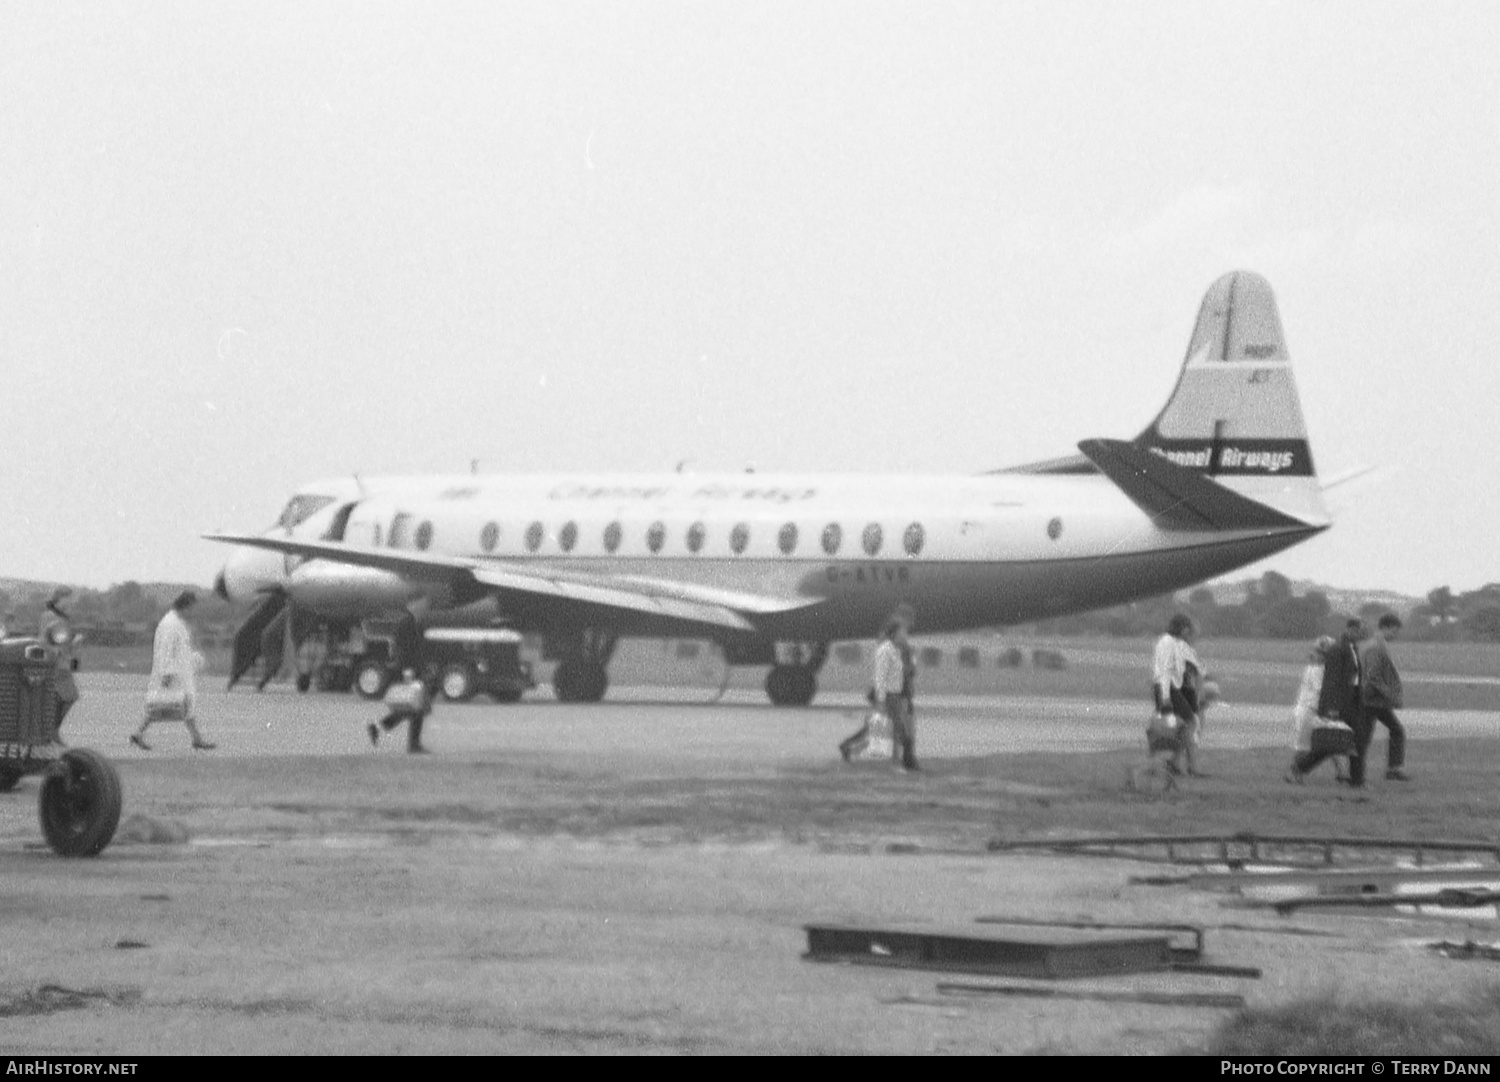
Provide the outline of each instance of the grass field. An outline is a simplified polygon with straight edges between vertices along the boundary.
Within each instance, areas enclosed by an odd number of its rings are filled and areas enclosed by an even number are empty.
[[[1275,1008],[1243,1011],[1225,1023],[1209,1042],[1208,1053],[1215,1056],[1495,1056],[1500,1053],[1500,983],[1459,999],[1418,1004],[1388,1000],[1354,1001],[1307,1000]]]

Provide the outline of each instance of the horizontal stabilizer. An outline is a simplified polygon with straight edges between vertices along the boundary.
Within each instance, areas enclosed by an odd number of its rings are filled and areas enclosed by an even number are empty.
[[[1205,531],[1308,528],[1308,524],[1235,492],[1192,469],[1175,464],[1162,455],[1125,441],[1094,439],[1081,442],[1078,449],[1164,530]]]

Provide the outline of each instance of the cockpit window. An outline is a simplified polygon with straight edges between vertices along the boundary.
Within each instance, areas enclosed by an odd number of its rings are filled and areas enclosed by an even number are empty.
[[[335,497],[318,495],[298,494],[291,499],[277,521],[277,525],[289,529],[296,527],[320,510],[335,502]]]

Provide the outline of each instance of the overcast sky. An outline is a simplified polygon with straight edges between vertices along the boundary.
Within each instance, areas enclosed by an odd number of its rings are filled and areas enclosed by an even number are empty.
[[[1498,579],[1500,340],[1500,6],[1492,3],[613,3],[10,3],[0,9],[0,574],[105,585],[126,579],[210,581],[224,554],[199,533],[267,526],[300,482],[332,474],[447,471],[667,470],[686,458],[698,469],[972,472],[1071,452],[1079,438],[1138,434],[1172,389],[1202,292],[1224,270],[1255,269],[1276,289],[1320,473],[1380,467],[1335,495],[1336,528],[1265,566],[1340,587],[1465,590]]]

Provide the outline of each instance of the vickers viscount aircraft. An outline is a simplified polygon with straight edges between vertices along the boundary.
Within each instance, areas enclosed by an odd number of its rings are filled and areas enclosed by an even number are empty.
[[[606,694],[608,662],[620,637],[694,637],[716,641],[729,664],[771,665],[765,689],[776,704],[809,704],[831,641],[872,637],[897,606],[910,605],[921,633],[1024,622],[1102,607],[1183,588],[1276,553],[1329,527],[1274,297],[1263,277],[1235,271],[1213,283],[1202,303],[1176,386],[1158,416],[1133,440],[1085,439],[1077,455],[974,475],[902,476],[799,474],[352,477],[305,485],[264,535],[209,535],[238,546],[216,584],[226,598],[264,598],[237,645],[236,677],[256,659],[255,640],[284,607],[336,624],[418,610],[430,622],[490,619],[542,636],[546,655],[558,659],[553,688],[565,701],[597,701]]]

